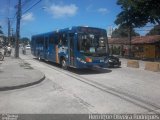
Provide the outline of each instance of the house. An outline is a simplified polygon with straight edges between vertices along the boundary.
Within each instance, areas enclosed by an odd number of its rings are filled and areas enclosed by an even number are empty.
[[[110,54],[114,54],[124,56],[128,56],[129,52],[129,49],[130,43],[128,39],[129,38],[109,38],[108,40],[110,52]]]
[[[144,36],[132,37],[131,44],[131,48],[132,56],[136,57],[134,58],[145,59],[160,59],[160,35],[153,35],[151,36]],[[126,56],[128,56],[129,52],[130,43],[128,38],[113,38],[109,39],[109,45],[111,53],[113,53],[114,55],[115,49],[115,47],[118,52],[119,49],[119,55]],[[118,50],[117,49],[118,47]]]
[[[155,35],[153,36],[146,36],[132,39],[133,51],[136,58],[137,58],[144,59],[142,58],[151,59],[160,59],[160,35]]]

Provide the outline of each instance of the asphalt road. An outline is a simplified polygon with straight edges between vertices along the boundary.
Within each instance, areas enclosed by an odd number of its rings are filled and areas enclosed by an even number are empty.
[[[28,50],[26,55],[20,54],[20,57],[31,64],[31,66],[45,73],[46,77],[45,81],[37,85],[22,89],[10,91],[6,91],[0,92],[0,113],[63,113],[160,113],[160,73],[156,73],[140,69],[128,68],[123,63],[121,68],[106,69],[82,70],[71,69],[71,68],[67,71],[61,69],[58,65],[48,62],[43,61],[41,62],[36,59],[30,53]]]

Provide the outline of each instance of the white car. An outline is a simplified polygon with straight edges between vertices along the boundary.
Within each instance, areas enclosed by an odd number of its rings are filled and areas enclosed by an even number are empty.
[[[31,48],[30,45],[25,45],[27,46],[24,48],[29,49]]]

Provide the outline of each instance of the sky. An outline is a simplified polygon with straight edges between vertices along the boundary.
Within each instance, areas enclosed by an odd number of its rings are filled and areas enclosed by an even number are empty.
[[[116,5],[117,0],[43,0],[27,12],[24,12],[27,10],[32,6],[40,0],[22,0],[22,12],[21,25],[21,29],[20,36],[23,37],[28,37],[30,38],[31,36],[36,34],[48,32],[69,27],[76,26],[83,26],[96,27],[101,28],[108,29],[112,27],[117,27],[114,23],[116,17],[121,10],[120,6]],[[11,27],[12,27],[14,32],[15,32],[16,20],[16,6],[18,2],[18,0],[0,0],[0,24],[2,27],[2,29],[7,36],[7,18],[10,18],[11,22]]]

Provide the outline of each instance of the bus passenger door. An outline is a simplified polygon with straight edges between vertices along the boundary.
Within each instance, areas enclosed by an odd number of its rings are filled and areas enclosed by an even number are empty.
[[[46,36],[45,36],[44,40],[45,38],[44,43],[44,59],[48,60],[49,52],[49,38],[50,37]]]
[[[75,59],[74,56],[75,58],[74,51],[74,33],[69,33],[69,62],[70,66],[74,66],[75,65],[74,61]]]

